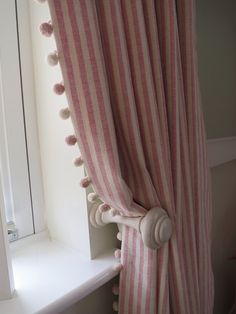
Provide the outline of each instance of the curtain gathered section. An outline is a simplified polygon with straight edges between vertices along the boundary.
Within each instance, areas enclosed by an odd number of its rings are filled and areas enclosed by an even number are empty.
[[[211,204],[204,127],[201,109],[197,68],[195,22],[195,9],[193,0],[48,0],[63,78],[75,131],[88,175],[92,182],[93,187],[103,201],[126,215],[137,216],[156,206],[160,206],[167,211],[173,223],[174,233],[171,240],[157,252],[144,247],[140,235],[134,230],[125,226],[123,233],[122,250],[122,262],[124,266],[120,278],[119,314],[165,314],[169,313],[184,314],[211,314],[213,306],[213,281],[210,256],[211,240]]]

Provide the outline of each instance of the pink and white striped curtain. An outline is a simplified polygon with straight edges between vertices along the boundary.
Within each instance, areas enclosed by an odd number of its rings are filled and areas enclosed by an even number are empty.
[[[213,309],[213,281],[210,256],[211,206],[209,187],[204,125],[201,111],[197,68],[194,0],[48,0],[63,78],[76,135],[88,175],[95,191],[105,203],[130,216],[137,216],[156,206],[166,209],[173,223],[174,232],[169,242],[157,252],[144,246],[140,236],[134,229],[125,226],[122,241],[122,262],[124,266],[120,277],[119,314],[170,314],[210,314]]]

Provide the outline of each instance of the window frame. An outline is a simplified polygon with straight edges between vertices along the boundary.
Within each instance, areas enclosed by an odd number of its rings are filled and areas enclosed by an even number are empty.
[[[8,244],[7,230],[5,220],[5,207],[3,195],[2,182],[0,177],[0,266],[1,264],[0,273],[0,301],[7,299],[10,299],[13,294],[14,290],[14,285],[13,272],[11,260],[10,256],[9,243]]]
[[[2,185],[4,195],[5,207],[11,208],[11,214],[8,223],[12,224],[13,222],[18,232],[18,237],[20,238],[45,230],[43,191],[37,126],[36,109],[34,95],[34,80],[31,41],[29,22],[29,15],[27,1],[12,0],[0,3],[0,11],[2,27],[0,31],[1,35],[0,46],[0,75],[1,79],[0,92],[0,121],[1,167]],[[7,33],[3,30],[8,29]]]
[[[35,93],[35,81],[33,59],[33,52],[31,36],[31,29],[29,9],[28,1],[15,0],[17,13],[18,33],[18,43],[20,54],[20,61],[22,85],[22,92],[24,96],[24,108],[26,132],[27,145],[28,159],[30,178],[32,209],[34,221],[34,233],[40,233],[46,229],[44,196],[43,189],[43,179],[41,166],[40,149],[38,130],[37,113]]]

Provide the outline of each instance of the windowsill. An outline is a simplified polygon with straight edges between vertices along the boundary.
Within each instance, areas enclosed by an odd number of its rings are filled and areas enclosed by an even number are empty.
[[[15,281],[16,292],[12,299],[0,302],[0,313],[23,314],[31,314],[35,313],[46,314],[59,313],[80,300],[104,284],[117,275],[112,266],[117,262],[113,256],[113,252],[109,252],[93,260],[87,259],[74,250],[63,246],[55,241],[50,241],[47,236],[34,236],[32,241],[26,241],[27,244],[13,246],[12,252],[13,260],[13,269]]]

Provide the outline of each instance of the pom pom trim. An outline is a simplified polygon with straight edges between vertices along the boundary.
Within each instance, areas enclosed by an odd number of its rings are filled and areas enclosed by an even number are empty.
[[[67,144],[67,145],[72,146],[76,144],[77,140],[78,139],[74,136],[76,135],[69,135],[69,136],[65,138],[65,140]]]
[[[118,285],[114,285],[113,287],[112,285],[112,293],[117,296],[118,294],[119,296],[119,286]]]
[[[81,156],[76,158],[75,158],[73,162],[76,167],[82,166],[84,162],[83,161],[82,157]]]
[[[61,118],[61,119],[65,120],[69,119],[70,115],[70,111],[69,108],[64,108],[59,111],[59,115]]]
[[[120,263],[115,263],[117,264],[113,265],[113,270],[117,272],[119,272],[123,269],[123,265]]]
[[[99,199],[99,195],[96,193],[89,193],[87,198],[89,202],[94,203],[96,203]]]
[[[45,22],[41,24],[40,27],[40,31],[42,34],[43,35],[47,37],[50,37],[52,35],[53,31],[53,27],[51,23],[52,22]]]
[[[118,213],[116,209],[112,208],[109,210],[110,215],[113,217],[117,215]]]
[[[113,302],[113,303],[112,307],[115,312],[118,312],[118,302],[117,301]]]
[[[57,65],[59,61],[59,57],[57,51],[54,52],[50,53],[49,53],[46,59],[48,64],[48,65],[52,66],[56,66]]]
[[[122,241],[122,236],[121,232],[118,232],[117,235],[117,239],[120,241]]]
[[[83,177],[85,178],[81,179],[80,184],[81,187],[83,188],[87,188],[91,183],[91,181],[89,177]]]
[[[110,207],[108,204],[104,203],[100,205],[99,205],[98,209],[100,213],[102,213],[107,211],[111,208]]]
[[[65,92],[65,88],[63,84],[62,83],[58,83],[54,85],[53,89],[55,93],[55,94],[60,95],[61,95]]]
[[[119,249],[115,250],[114,255],[114,256],[116,259],[120,259],[121,257],[121,251],[122,250]]]

